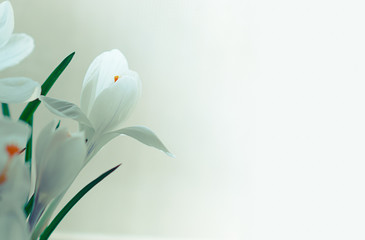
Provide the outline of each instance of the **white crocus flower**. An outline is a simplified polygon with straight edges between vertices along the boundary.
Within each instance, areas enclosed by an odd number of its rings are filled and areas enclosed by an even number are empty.
[[[83,84],[81,96],[81,109],[72,103],[48,97],[42,97],[40,98],[45,105],[50,111],[59,116],[75,119],[79,122],[81,130],[85,132],[88,148],[86,163],[110,140],[119,135],[127,135],[145,144],[156,148],[171,156],[173,156],[153,132],[146,127],[142,126],[129,127],[116,130],[124,121],[128,116],[135,105],[141,93],[141,83],[138,75],[136,72],[129,70],[127,61],[122,53],[117,49],[102,53],[91,64],[87,71]]]
[[[14,121],[8,118],[0,119],[0,202],[5,199],[9,199],[14,202],[18,202],[19,206],[23,206],[28,198],[30,183],[29,168],[25,164],[23,159],[19,156],[23,151],[30,136],[31,131],[29,126],[23,122],[18,121]]]
[[[9,1],[5,1],[0,4],[0,70],[13,66],[17,64],[31,53],[34,47],[34,43],[32,38],[28,35],[22,33],[20,34],[13,34],[14,24],[14,16],[13,9]]]
[[[31,131],[29,126],[22,122],[17,122],[5,117],[4,119],[0,119],[0,239],[23,240],[29,239],[30,234],[23,209],[29,195],[30,183],[30,178],[29,169],[20,155],[23,151],[30,136]]]
[[[14,24],[14,14],[10,1],[5,1],[0,4],[0,71],[17,64],[31,53],[34,47],[33,39],[29,36],[25,34],[13,34]],[[18,77],[14,78],[10,78],[0,79],[0,102],[9,103],[18,103],[31,101],[39,97],[41,89],[38,83],[28,78],[22,77]]]
[[[36,175],[35,198],[33,211],[29,221],[30,226],[33,228],[45,208],[52,200],[62,194],[67,190],[82,168],[86,153],[86,147],[83,133],[70,134],[65,128],[60,128],[56,129],[56,122],[54,121],[44,127],[37,140],[36,150],[35,154],[36,158]]]

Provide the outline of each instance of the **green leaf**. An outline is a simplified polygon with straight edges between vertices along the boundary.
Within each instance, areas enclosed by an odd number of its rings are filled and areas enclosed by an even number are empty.
[[[31,127],[31,134],[26,146],[25,155],[25,162],[28,163],[30,173],[31,175],[31,169],[32,163],[31,165],[32,155],[33,131],[33,116],[31,116],[28,122]],[[28,216],[32,210],[33,206],[34,197],[34,193],[24,208],[24,210],[26,214],[26,216]]]
[[[26,212],[26,216],[30,216],[29,215],[32,210],[34,201],[34,194],[33,194],[27,203],[24,208],[25,214]]]
[[[76,52],[73,52],[64,59],[49,76],[43,84],[42,83],[41,90],[41,95],[46,96],[49,91],[58,78],[62,73],[71,61],[75,53]],[[23,111],[19,119],[20,120],[27,122],[29,122],[30,117],[32,116],[37,108],[40,104],[40,100],[37,99],[33,101],[27,104],[27,105]]]
[[[32,151],[33,129],[33,115],[29,117],[28,123],[31,127],[31,134],[26,146],[25,155],[25,162],[27,163],[29,162],[30,169],[31,171],[31,167]]]
[[[55,128],[56,129],[58,129],[60,125],[61,121],[60,119]]]
[[[49,225],[43,232],[40,237],[39,240],[47,240],[51,234],[58,225],[62,220],[64,217],[79,200],[90,190],[96,185],[120,166],[120,164],[107,171],[91,182],[78,192],[65,206],[57,215]]]
[[[2,110],[3,116],[8,117],[10,117],[10,112],[8,104],[4,103],[2,103]]]

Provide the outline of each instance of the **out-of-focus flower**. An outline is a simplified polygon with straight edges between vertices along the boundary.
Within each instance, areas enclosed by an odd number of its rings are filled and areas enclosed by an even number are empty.
[[[136,72],[129,70],[127,61],[122,53],[117,49],[102,53],[91,64],[86,74],[83,84],[81,96],[81,109],[72,103],[44,96],[40,98],[47,108],[56,115],[74,119],[78,121],[80,125],[80,130],[84,131],[88,146],[87,158],[86,163],[93,156],[109,141],[115,137],[122,134],[127,135],[145,144],[156,148],[171,156],[172,155],[154,133],[148,128],[141,126],[137,126],[116,130],[124,121],[128,116],[135,105],[141,93],[141,83],[138,75]]]
[[[37,140],[36,151],[36,175],[35,198],[33,211],[29,221],[32,228],[45,208],[52,200],[65,192],[72,183],[82,168],[86,153],[86,147],[83,133],[70,134],[65,128],[60,128],[56,129],[56,122],[54,121],[46,126],[41,132]]]
[[[17,64],[31,53],[34,47],[34,43],[32,38],[28,35],[22,33],[20,34],[13,34],[14,24],[14,15],[12,7],[10,1],[5,1],[0,4],[0,71],[6,68]]]
[[[15,103],[28,102],[37,99],[41,93],[41,89],[40,84],[36,82],[29,78],[21,77],[16,77],[12,78],[8,78],[0,79],[0,102],[7,103]]]
[[[15,205],[11,202],[2,202],[0,209],[0,239],[15,240],[26,240],[30,239],[30,232],[28,226],[26,222],[26,217],[22,209]]]
[[[26,123],[14,121],[8,118],[0,119],[0,239],[11,239],[20,240],[29,239],[29,231],[28,226],[26,223],[26,217],[23,211],[24,204],[26,203],[29,194],[30,186],[30,180],[29,169],[24,162],[24,160],[19,156],[22,152],[30,135],[30,128]]]
[[[33,39],[29,36],[25,34],[13,34],[14,24],[14,16],[12,7],[10,1],[5,1],[0,4],[0,71],[17,64],[31,53],[34,47]],[[31,101],[39,97],[41,89],[39,84],[31,79],[22,77],[15,78],[10,78],[0,79],[0,102],[9,103],[18,103]]]
[[[29,169],[25,164],[23,159],[20,158],[19,155],[25,147],[31,131],[28,125],[19,121],[14,121],[8,118],[0,119],[0,202],[7,199],[13,202],[18,202],[21,207],[23,206],[27,199],[29,193],[30,183]]]
[[[19,208],[22,208],[26,202],[29,194],[30,188],[30,180],[29,167],[25,164],[23,159],[17,156],[13,156],[11,160],[7,161],[4,167],[2,168],[0,178],[0,209],[2,206],[2,201],[11,201],[18,204]]]

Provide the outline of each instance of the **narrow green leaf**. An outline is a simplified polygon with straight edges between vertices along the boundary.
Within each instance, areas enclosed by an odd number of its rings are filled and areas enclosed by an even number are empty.
[[[55,129],[58,129],[60,125],[61,121],[60,119],[59,122],[57,124]]]
[[[25,155],[25,162],[28,163],[29,161],[30,170],[31,172],[31,167],[32,151],[33,129],[33,115],[29,117],[28,123],[31,127],[31,134],[26,146]]]
[[[33,116],[31,116],[28,122],[31,127],[31,134],[26,146],[25,155],[25,162],[28,163],[30,173],[31,173],[31,169],[32,163],[31,165],[32,155],[32,149],[33,131]],[[34,193],[32,196],[26,205],[25,204],[24,210],[26,214],[26,216],[28,216],[32,210],[33,206],[34,197]]]
[[[8,117],[10,117],[10,112],[8,104],[4,103],[2,103],[2,110],[3,116]]]
[[[33,194],[27,203],[24,208],[25,214],[26,212],[26,216],[30,216],[29,215],[32,210],[34,201],[34,194]]]
[[[96,185],[120,166],[120,164],[115,167],[107,171],[91,182],[78,192],[65,206],[57,215],[49,225],[43,232],[40,237],[39,240],[47,240],[51,234],[58,225],[62,220],[64,217],[79,200],[90,190]]]
[[[65,69],[71,61],[75,53],[76,52],[73,52],[64,59],[49,76],[43,84],[42,83],[41,90],[41,95],[46,96],[49,91],[55,82]],[[23,111],[19,119],[25,121],[25,122],[29,122],[30,117],[32,116],[37,108],[40,104],[40,101],[37,99],[33,101],[27,104],[27,105]]]

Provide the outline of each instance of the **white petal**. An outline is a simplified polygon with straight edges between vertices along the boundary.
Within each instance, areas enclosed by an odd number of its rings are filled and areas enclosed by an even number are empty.
[[[140,81],[137,75],[133,76],[125,76],[120,79],[110,87],[103,90],[97,98],[92,107],[89,119],[93,125],[95,130],[98,134],[107,132],[115,129],[127,118],[129,114],[136,104],[141,92],[141,86]]]
[[[33,79],[22,77],[18,77],[16,78],[8,78],[0,79],[0,102],[9,103],[16,103],[27,102],[32,101],[38,98],[41,92],[41,87],[39,83],[32,80]]]
[[[49,145],[55,132],[55,128],[57,123],[58,122],[54,120],[47,124],[42,130],[38,136],[36,143],[35,153],[36,161],[35,160],[36,165],[36,169],[40,169],[45,159],[43,157],[49,149]]]
[[[84,141],[84,137],[81,133],[70,137],[65,141],[60,141],[51,149],[45,157],[47,159],[43,163],[37,176],[37,183],[36,187],[38,191],[37,193],[41,202],[48,202],[64,192],[69,187],[80,171],[83,165],[86,153],[86,147]]]
[[[74,104],[69,102],[53,98],[44,96],[41,96],[40,99],[51,112],[61,117],[74,119],[75,120],[82,124],[92,127],[92,125],[89,120],[77,105]]]
[[[7,174],[7,180],[0,185],[0,202],[4,200],[10,201],[18,205],[19,209],[23,207],[27,200],[29,195],[30,187],[30,177],[28,165],[24,164],[24,160],[19,156],[13,158],[11,165]]]
[[[24,122],[11,120],[10,118],[4,118],[0,119],[0,169],[2,169],[4,163],[4,159],[7,159],[8,155],[5,149],[6,145],[10,144],[14,144],[16,145],[21,149],[25,147],[28,140],[30,136],[31,130],[30,126]]]
[[[132,126],[134,127],[129,127],[118,130],[105,134],[101,137],[98,140],[94,150],[96,152],[100,150],[105,144],[117,136],[122,135],[126,135],[135,139],[146,145],[156,148],[162,151],[166,154],[171,157],[175,157],[164,145],[154,133],[148,128],[144,126]]]
[[[79,124],[79,130],[85,134],[85,137],[86,141],[87,141],[92,138],[93,135],[94,137],[95,131],[93,128],[83,124]]]
[[[0,239],[19,240],[26,240],[30,239],[30,235],[28,227],[26,222],[26,218],[24,213],[21,208],[17,208],[10,203],[2,203],[0,207]]]
[[[8,118],[0,118],[0,141],[6,141],[10,142],[13,141],[21,147],[25,147],[26,143],[30,136],[31,130],[30,126],[24,122],[20,121],[16,121]]]
[[[0,48],[0,70],[2,70],[8,67],[10,67],[17,64],[31,53],[34,47],[34,43],[33,39],[29,36],[25,34],[12,34],[9,40],[5,45]]]
[[[115,49],[110,51],[102,53],[102,54],[95,58],[88,69],[84,79],[81,96],[81,108],[88,116],[91,110],[89,106],[92,106],[96,98],[104,89],[110,87],[114,82],[114,77],[123,75],[124,72],[128,71],[128,64],[126,59],[122,53],[119,50]]]
[[[0,4],[0,48],[5,45],[8,41],[13,31],[14,27],[14,16],[12,7],[9,1],[6,1]]]
[[[64,128],[55,129],[56,124],[55,120],[47,125],[41,132],[37,140],[36,151],[36,175],[35,198],[34,208],[29,220],[30,226],[33,227],[42,212],[51,200],[64,192],[72,182],[80,170],[85,158],[86,147],[84,141],[84,137],[82,133],[77,133],[76,135],[72,135]],[[80,150],[82,154],[80,157]]]

